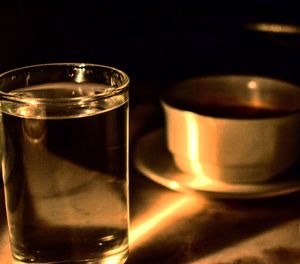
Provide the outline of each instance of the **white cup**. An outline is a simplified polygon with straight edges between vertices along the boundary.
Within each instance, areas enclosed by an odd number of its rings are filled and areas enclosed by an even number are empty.
[[[234,183],[250,183],[266,181],[278,175],[298,162],[300,155],[300,88],[295,85],[278,80],[268,78],[252,76],[213,76],[196,78],[181,82],[167,90],[162,98],[162,105],[165,112],[166,124],[167,145],[178,168],[187,173],[198,176],[202,175],[217,180]]]

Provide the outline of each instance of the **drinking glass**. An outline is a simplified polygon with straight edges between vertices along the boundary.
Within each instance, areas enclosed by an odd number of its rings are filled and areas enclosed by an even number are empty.
[[[23,264],[28,263],[124,263],[128,255],[128,107],[128,92],[129,78],[124,72],[108,66],[74,63],[36,65],[22,68],[3,73],[0,78],[2,169],[7,217],[12,253],[15,263]]]

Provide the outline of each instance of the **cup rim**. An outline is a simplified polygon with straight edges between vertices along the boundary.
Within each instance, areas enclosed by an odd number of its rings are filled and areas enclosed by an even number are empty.
[[[189,113],[198,116],[215,119],[222,120],[243,121],[250,122],[267,120],[282,119],[291,116],[299,115],[300,111],[300,103],[298,108],[287,112],[281,115],[277,115],[257,118],[238,117],[216,116],[203,113],[195,112],[188,109],[184,109],[183,107],[179,107],[169,102],[168,98],[168,92],[173,89],[177,87],[177,88],[183,85],[183,84],[199,80],[199,82],[204,81],[212,82],[224,79],[233,80],[235,79],[245,81],[253,79],[261,81],[273,82],[278,85],[286,85],[290,88],[294,89],[298,89],[300,97],[300,88],[297,84],[288,81],[275,78],[258,75],[236,74],[222,74],[218,75],[211,75],[197,76],[190,78],[182,80],[168,87],[160,97],[160,103],[163,107],[167,107],[174,110],[184,113]]]
[[[68,67],[79,70],[88,68],[105,69],[114,72],[118,74],[123,78],[120,85],[111,86],[112,89],[106,89],[106,91],[102,93],[91,95],[87,95],[71,97],[54,98],[48,97],[34,97],[34,104],[41,103],[45,104],[48,103],[55,103],[74,104],[85,101],[89,102],[113,96],[127,89],[129,85],[130,80],[128,76],[125,72],[114,67],[109,66],[100,64],[87,63],[77,62],[64,62],[60,63],[54,63],[36,64],[17,68],[6,71],[0,74],[0,80],[5,77],[9,77],[14,78],[14,74],[19,74],[27,71],[28,75],[30,75],[30,71],[34,70],[38,70],[43,71],[56,67]],[[25,103],[29,103],[33,99],[24,93],[5,92],[0,89],[0,98],[11,101]],[[79,81],[70,81],[69,83],[79,84],[83,84],[86,82],[78,80]],[[28,85],[29,87],[33,85]]]

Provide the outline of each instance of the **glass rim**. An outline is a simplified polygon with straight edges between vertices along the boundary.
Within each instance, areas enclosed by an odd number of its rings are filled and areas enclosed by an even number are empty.
[[[127,74],[123,71],[111,66],[100,64],[89,63],[75,62],[63,62],[61,63],[52,63],[36,64],[20,67],[6,71],[0,74],[0,79],[14,73],[16,73],[28,70],[41,69],[49,67],[60,67],[58,66],[75,67],[85,69],[89,67],[94,68],[111,70],[118,73],[123,77],[122,84],[118,86],[111,86],[111,88],[108,92],[91,95],[87,95],[72,97],[55,98],[47,97],[31,97],[23,93],[5,92],[0,90],[0,101],[1,97],[7,100],[18,102],[29,103],[32,99],[36,105],[39,101],[41,103],[64,103],[71,104],[75,103],[79,101],[92,101],[113,96],[125,90],[129,85],[130,80]],[[67,83],[73,84],[84,84],[85,82],[68,81]]]

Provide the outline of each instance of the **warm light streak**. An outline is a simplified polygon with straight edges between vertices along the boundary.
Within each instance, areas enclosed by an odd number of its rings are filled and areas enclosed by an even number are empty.
[[[189,197],[185,197],[172,204],[168,207],[137,227],[130,232],[130,237],[129,242],[130,240],[130,245],[134,244],[137,240],[143,236],[156,226],[162,221],[169,216],[175,211],[177,210],[185,204],[186,204],[189,199],[187,198]]]
[[[251,105],[254,106],[258,107],[262,106],[262,99],[261,92],[258,88],[258,85],[256,81],[249,81],[247,85],[248,89],[249,89],[252,91],[248,93],[252,94],[251,95]]]
[[[82,83],[86,80],[85,75],[85,73],[86,69],[84,68],[76,68],[75,71],[76,71],[76,75],[74,79],[75,82],[78,83]]]
[[[195,187],[211,185],[213,181],[212,179],[207,177],[205,173],[201,164],[197,162],[198,163],[191,163],[190,165],[194,176],[195,176],[191,182],[189,183],[190,185]]]
[[[188,152],[188,156],[190,160],[189,165],[195,177],[193,179],[189,184],[191,186],[197,187],[211,184],[212,180],[207,177],[204,170],[203,171],[203,167],[199,162],[200,158],[199,149],[200,145],[199,140],[199,136],[201,136],[199,132],[198,121],[193,113],[186,113],[185,115],[187,127]]]
[[[139,225],[133,223],[129,235],[129,239],[130,247],[134,247],[137,243],[149,238],[149,237],[163,228],[163,227],[171,222],[176,220],[176,218],[185,216],[187,212],[198,212],[199,208],[203,208],[204,203],[204,199],[199,197],[197,199],[193,196],[185,196],[174,200],[169,198],[164,200],[157,201],[156,205],[153,209],[155,210],[149,215],[143,215]],[[165,207],[158,209],[159,204],[165,205]]]
[[[186,122],[187,141],[188,151],[188,156],[190,160],[198,160],[199,158],[199,153],[198,149],[199,147],[199,143],[198,136],[199,138],[198,124],[194,114],[192,113],[187,113],[185,114]]]

